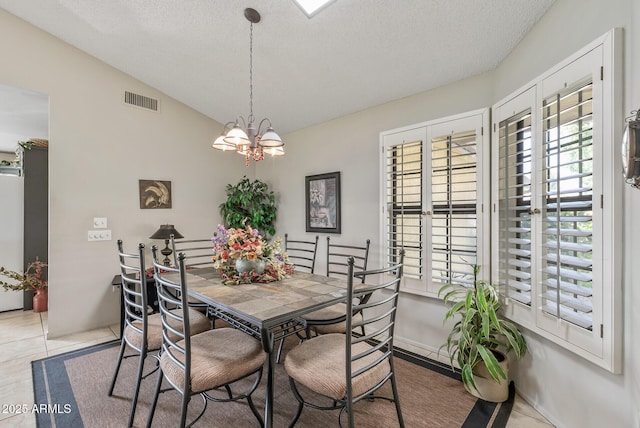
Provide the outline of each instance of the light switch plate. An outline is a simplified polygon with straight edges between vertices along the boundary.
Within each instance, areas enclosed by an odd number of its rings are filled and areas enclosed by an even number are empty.
[[[88,233],[88,241],[109,241],[112,239],[111,234],[111,230],[89,230]]]
[[[107,218],[100,217],[100,218],[97,217],[93,219],[93,227],[97,229],[106,229],[107,227]]]

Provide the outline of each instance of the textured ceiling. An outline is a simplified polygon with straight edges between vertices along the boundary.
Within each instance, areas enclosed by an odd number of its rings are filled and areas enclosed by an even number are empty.
[[[254,114],[258,120],[268,115],[276,130],[282,134],[485,72],[494,69],[553,4],[554,0],[338,0],[309,20],[292,0],[256,1],[214,0],[0,0],[0,7],[222,123],[249,114],[249,23],[243,16],[244,7],[254,7],[262,16],[261,22],[254,25]]]

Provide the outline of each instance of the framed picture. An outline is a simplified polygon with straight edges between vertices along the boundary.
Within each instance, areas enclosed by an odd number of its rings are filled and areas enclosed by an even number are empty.
[[[306,232],[341,233],[340,196],[340,172],[329,173],[309,176],[305,176],[306,212]]]
[[[139,180],[140,209],[159,209],[172,208],[171,181],[149,180]]]

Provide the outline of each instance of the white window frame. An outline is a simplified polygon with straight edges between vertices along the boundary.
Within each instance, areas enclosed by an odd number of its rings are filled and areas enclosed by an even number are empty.
[[[423,162],[422,177],[423,194],[421,203],[422,207],[423,227],[421,246],[422,246],[422,277],[418,279],[405,276],[401,286],[401,291],[436,298],[443,283],[432,280],[431,245],[431,234],[432,220],[429,214],[433,211],[432,206],[430,182],[431,172],[431,142],[433,138],[474,130],[476,134],[477,179],[476,196],[476,263],[481,267],[480,274],[483,279],[488,279],[490,275],[490,219],[489,215],[490,197],[490,170],[489,166],[490,152],[489,109],[485,108],[404,127],[382,132],[380,134],[381,155],[380,160],[381,198],[382,204],[380,223],[381,227],[380,238],[382,245],[382,262],[387,263],[391,256],[387,240],[387,221],[389,208],[386,204],[387,200],[387,175],[386,170],[387,148],[401,144],[421,141]]]
[[[493,106],[492,163],[498,165],[498,134],[500,121],[531,107],[532,117],[531,132],[534,164],[532,174],[541,174],[543,133],[540,113],[543,99],[571,84],[594,65],[588,58],[595,56],[601,65],[592,71],[594,89],[593,116],[594,200],[601,197],[601,204],[593,205],[593,227],[600,230],[594,234],[593,266],[599,275],[593,279],[593,327],[590,331],[543,312],[541,308],[542,300],[540,249],[532,247],[532,260],[531,307],[506,297],[505,314],[524,327],[614,373],[619,373],[622,365],[622,328],[621,273],[622,211],[621,207],[622,185],[617,144],[620,140],[622,122],[621,105],[621,29],[612,30]],[[492,242],[498,242],[499,233],[498,190],[498,166],[492,170]],[[492,245],[492,280],[498,278],[499,260],[498,245]],[[541,195],[540,180],[532,179],[533,192],[537,197]],[[539,216],[532,223],[533,234],[542,229]]]

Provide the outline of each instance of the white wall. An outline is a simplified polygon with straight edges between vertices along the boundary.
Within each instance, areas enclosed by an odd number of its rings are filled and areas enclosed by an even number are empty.
[[[225,198],[224,186],[248,173],[240,156],[229,158],[210,148],[213,137],[221,133],[221,125],[146,85],[116,70],[5,12],[0,9],[0,51],[2,55],[0,83],[29,89],[50,95],[49,166],[50,205],[49,224],[49,338],[117,323],[119,295],[111,291],[110,280],[119,271],[116,252],[116,239],[123,239],[127,248],[135,249],[137,243],[162,244],[147,239],[162,223],[172,223],[186,238],[211,236],[220,220],[218,206]],[[159,179],[172,181],[173,209],[140,210],[138,199],[138,179]],[[160,114],[125,105],[121,101],[124,89],[160,99]],[[113,241],[87,242],[87,235],[94,217],[107,217]]]
[[[285,136],[287,156],[257,166],[257,175],[272,183],[281,195],[278,233],[288,232],[296,236],[314,236],[304,232],[304,179],[306,175],[335,171],[342,171],[343,233],[335,238],[347,242],[358,242],[371,237],[374,265],[380,262],[379,221],[379,132],[488,106],[502,98],[614,27],[625,28],[625,112],[638,108],[640,89],[630,76],[640,76],[640,61],[635,54],[640,46],[640,7],[631,0],[558,0],[546,16],[494,72],[373,108],[299,131]],[[525,331],[531,352],[512,367],[517,389],[540,411],[559,427],[639,427],[640,378],[638,358],[640,346],[630,338],[638,336],[640,315],[632,313],[631,307],[640,305],[640,291],[632,289],[632,279],[640,275],[640,267],[633,267],[632,254],[640,252],[638,228],[631,220],[640,207],[640,190],[625,188],[625,260],[624,309],[625,341],[624,374],[616,375],[607,372],[542,338]],[[435,351],[445,341],[448,330],[441,325],[445,307],[436,300],[403,293],[400,300],[397,330],[398,339]],[[320,273],[324,267],[325,253],[324,239],[321,238],[319,261]]]

